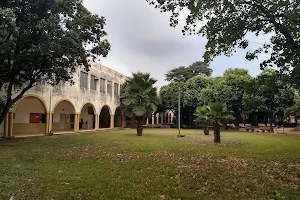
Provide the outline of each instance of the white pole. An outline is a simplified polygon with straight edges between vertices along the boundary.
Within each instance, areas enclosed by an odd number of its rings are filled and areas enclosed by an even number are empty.
[[[181,126],[180,121],[180,85],[179,87],[178,102],[178,129],[179,133],[178,131],[178,137],[180,137],[180,124]]]

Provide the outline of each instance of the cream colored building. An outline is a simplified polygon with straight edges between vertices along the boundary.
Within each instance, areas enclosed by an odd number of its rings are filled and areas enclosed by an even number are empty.
[[[3,122],[0,127],[0,131],[4,137],[20,136],[25,135],[33,135],[64,132],[78,132],[81,130],[94,130],[108,128],[121,127],[125,125],[124,118],[120,109],[120,85],[125,82],[127,77],[98,63],[91,63],[90,71],[87,73],[82,69],[78,69],[74,75],[74,86],[67,83],[59,85],[53,87],[44,83],[40,83],[35,87],[26,92],[22,99],[17,102],[10,111]]]

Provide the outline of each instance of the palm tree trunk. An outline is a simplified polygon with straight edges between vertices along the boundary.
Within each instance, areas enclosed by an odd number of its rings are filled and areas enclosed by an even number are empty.
[[[205,125],[204,130],[204,135],[209,135],[209,130],[207,125]]]
[[[220,135],[220,128],[218,124],[219,123],[215,123],[214,128],[214,142],[216,143],[220,143],[221,142]]]
[[[142,136],[143,131],[143,127],[139,125],[137,127],[137,136]]]
[[[143,131],[142,120],[138,119],[137,130],[137,136],[142,136]]]

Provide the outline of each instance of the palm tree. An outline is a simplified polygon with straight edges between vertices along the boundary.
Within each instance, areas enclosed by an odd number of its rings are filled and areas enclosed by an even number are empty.
[[[150,73],[143,73],[139,72],[137,73],[133,73],[131,77],[122,85],[121,92],[121,107],[127,116],[133,119],[137,120],[137,136],[142,136],[143,128],[143,124],[148,117],[149,119],[157,109],[158,101],[157,92],[157,88],[153,86],[156,82],[156,80],[150,77]]]
[[[197,107],[196,112],[194,115],[195,115],[195,119],[194,121],[199,124],[202,123],[204,124],[204,135],[209,135],[209,128],[208,130],[209,119],[207,114],[210,112],[210,108],[207,106],[200,106],[202,107]]]
[[[219,143],[221,142],[220,135],[220,125],[224,122],[230,119],[234,119],[234,118],[228,110],[227,110],[225,105],[221,103],[213,103],[203,107],[198,107],[195,115],[197,116],[196,120],[198,119],[203,122],[204,119],[206,124],[211,123],[213,124],[214,128],[214,141],[215,143]]]

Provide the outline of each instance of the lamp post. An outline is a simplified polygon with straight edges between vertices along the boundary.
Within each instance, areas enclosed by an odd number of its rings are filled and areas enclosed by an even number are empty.
[[[178,137],[181,137],[180,132],[180,128],[181,124],[180,119],[180,85],[179,85],[178,100]]]

